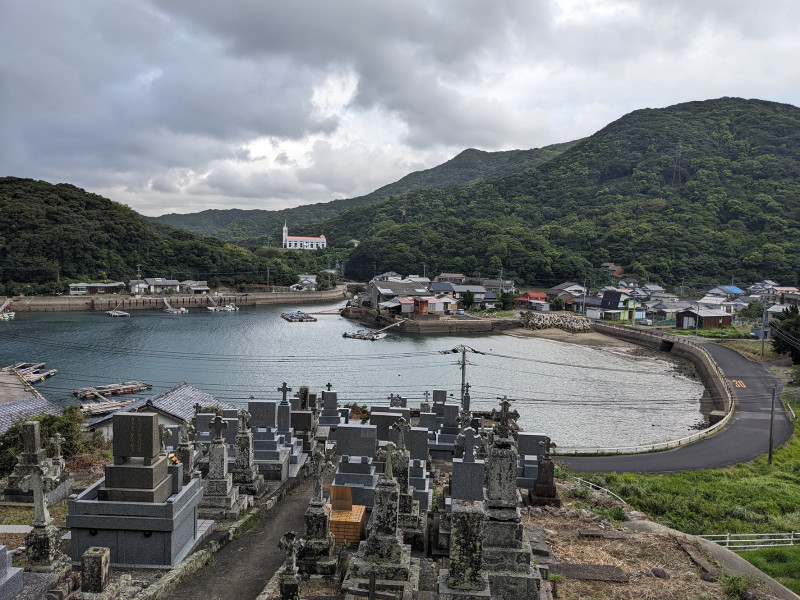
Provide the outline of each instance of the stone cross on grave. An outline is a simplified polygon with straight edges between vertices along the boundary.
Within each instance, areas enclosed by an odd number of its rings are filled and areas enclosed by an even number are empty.
[[[158,427],[159,431],[160,447],[160,454],[166,456],[167,452],[166,447],[166,442],[172,435],[172,431],[168,429],[165,425],[159,423]]]
[[[392,394],[389,396],[390,406],[393,407],[401,407],[402,405],[402,397],[398,394],[396,395]]]
[[[333,464],[325,459],[324,454],[318,450],[313,453],[311,461],[312,472],[314,476],[314,493],[312,497],[312,501],[321,504],[323,501],[323,476],[327,474],[331,474],[335,471]]]
[[[302,546],[302,541],[297,539],[296,533],[293,531],[289,531],[282,536],[278,543],[278,547],[286,553],[285,566],[287,572],[291,573],[296,570],[296,557],[298,552]]]
[[[287,383],[284,381],[281,388],[278,388],[278,391],[282,392],[283,395],[282,400],[285,404],[287,401],[287,392],[292,391],[292,387],[287,387]]]
[[[472,420],[471,413],[465,410],[462,410],[459,415],[458,420],[457,420],[460,426],[460,429],[463,431]]]
[[[331,382],[327,383],[325,387],[326,387],[328,391],[331,391],[332,387],[333,387],[331,383],[329,383]]]
[[[509,410],[510,406],[510,402],[505,395],[501,402],[501,410],[499,411],[493,409],[490,417],[498,422],[497,432],[498,438],[508,438],[510,434],[509,419],[516,421],[519,417],[519,413],[515,410]]]
[[[384,475],[387,480],[393,480],[392,465],[392,455],[395,449],[395,445],[391,442],[389,442],[386,447],[387,455]]]
[[[49,439],[50,444],[52,444],[54,449],[54,458],[59,459],[61,456],[61,444],[64,438],[57,432],[54,436]]]
[[[183,421],[179,424],[179,446],[188,446],[190,443],[190,426],[187,422]]]
[[[468,427],[460,433],[456,442],[463,446],[463,462],[475,462],[476,449],[482,446],[482,437],[473,428]]]
[[[251,413],[245,409],[240,409],[237,414],[238,418],[238,429],[239,433],[245,433],[249,428],[249,420],[251,416]]]
[[[558,446],[556,443],[552,442],[550,437],[545,437],[544,440],[540,441],[539,444],[540,447],[544,448],[545,453],[543,458],[548,459],[550,458],[550,451]]]
[[[31,470],[31,473],[19,481],[19,488],[24,492],[32,491],[34,503],[34,514],[33,527],[44,527],[50,524],[51,520],[47,507],[46,494],[58,481],[48,475],[44,468],[38,465],[34,465]]]
[[[430,393],[427,389],[424,393],[425,401],[427,404],[429,401]]]
[[[406,438],[411,428],[410,424],[401,416],[392,426],[393,429],[397,430],[398,434],[398,441],[397,448],[402,451],[406,450]]]
[[[213,441],[215,443],[223,443],[222,430],[228,428],[228,423],[222,419],[218,414],[213,421],[209,425],[209,430],[214,430],[215,434]]]
[[[200,403],[196,403],[194,406],[195,416],[201,412],[202,408],[201,404]]]

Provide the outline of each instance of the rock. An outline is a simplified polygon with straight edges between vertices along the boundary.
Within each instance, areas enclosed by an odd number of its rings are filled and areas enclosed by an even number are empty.
[[[700,577],[703,581],[712,582],[716,582],[717,578],[715,574],[711,573],[703,572],[700,576]]]
[[[665,580],[670,579],[670,574],[662,568],[658,567],[654,567],[651,571],[654,576]]]
[[[565,514],[565,517],[570,519],[574,519],[578,517],[578,515],[577,511],[570,509],[572,510],[568,510]]]

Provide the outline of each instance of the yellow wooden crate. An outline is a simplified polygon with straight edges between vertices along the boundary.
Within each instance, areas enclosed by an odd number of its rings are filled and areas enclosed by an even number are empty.
[[[353,505],[351,510],[331,510],[330,517],[330,529],[335,537],[335,544],[344,546],[345,540],[351,544],[356,544],[361,540],[364,529],[366,518],[366,507],[362,505]]]

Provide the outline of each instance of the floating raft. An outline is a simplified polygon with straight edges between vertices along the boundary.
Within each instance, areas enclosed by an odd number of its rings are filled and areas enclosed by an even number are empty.
[[[22,376],[24,380],[28,383],[33,383],[43,381],[47,378],[56,375],[58,371],[55,369],[49,369],[51,370],[38,371],[38,370],[28,374]]]
[[[45,363],[34,363],[20,362],[1,369],[4,371],[10,371],[15,373],[27,383],[34,383],[43,381],[47,378],[56,375],[58,371],[56,369],[44,370]]]
[[[80,398],[104,398],[110,395],[115,395],[132,393],[152,388],[151,384],[139,381],[129,381],[124,383],[96,386],[92,386],[84,388],[80,388],[73,390],[73,394]]]
[[[355,332],[347,332],[343,333],[343,337],[347,338],[374,341],[385,338],[387,334],[383,332],[377,331],[359,330]]]
[[[293,322],[316,322],[317,320],[315,317],[307,313],[300,311],[295,312],[287,313],[282,313],[281,317],[288,321]]]

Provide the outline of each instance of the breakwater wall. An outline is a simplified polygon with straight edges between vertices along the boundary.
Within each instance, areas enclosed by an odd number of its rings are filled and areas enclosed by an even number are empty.
[[[680,336],[665,335],[630,327],[623,327],[594,321],[592,327],[597,332],[653,349],[662,351],[687,360],[693,363],[716,409],[728,413],[732,406],[732,391],[727,380],[718,366],[707,351],[699,345]]]
[[[160,310],[165,308],[164,299],[174,308],[205,308],[212,305],[211,298],[217,305],[235,304],[240,307],[280,304],[304,304],[342,300],[346,298],[346,288],[340,285],[337,289],[315,292],[285,292],[241,294],[237,293],[221,294],[217,296],[172,294],[166,295],[144,295],[140,297],[112,295],[84,296],[61,296],[57,297],[35,296],[14,298],[8,309],[17,312],[72,312],[105,311],[117,308],[124,311],[147,310]]]
[[[523,313],[521,316],[523,323],[522,327],[533,330],[552,329],[557,329],[573,333],[587,333],[593,331],[591,321],[584,317],[570,313]]]
[[[512,329],[522,327],[523,323],[517,319],[498,319],[475,317],[453,318],[439,318],[433,315],[415,316],[394,327],[391,331],[403,333],[422,334],[450,334],[487,333]],[[401,321],[403,317],[380,315],[372,308],[347,306],[342,313],[343,317],[370,324],[375,327],[384,327]]]

